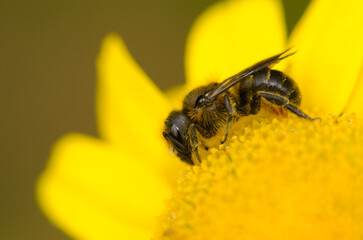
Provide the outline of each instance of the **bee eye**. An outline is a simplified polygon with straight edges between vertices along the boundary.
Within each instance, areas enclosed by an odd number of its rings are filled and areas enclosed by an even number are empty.
[[[178,126],[174,124],[172,124],[170,128],[170,133],[175,139],[179,139],[180,137],[180,132]]]

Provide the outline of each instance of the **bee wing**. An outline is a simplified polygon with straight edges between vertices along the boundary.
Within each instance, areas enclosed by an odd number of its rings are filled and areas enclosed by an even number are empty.
[[[261,61],[251,66],[231,77],[218,84],[210,91],[205,94],[205,99],[210,101],[214,100],[217,96],[225,92],[230,88],[246,77],[265,68],[277,63],[283,59],[296,53],[296,52],[289,53],[286,55],[283,54],[287,53],[290,49],[290,48],[281,53]]]

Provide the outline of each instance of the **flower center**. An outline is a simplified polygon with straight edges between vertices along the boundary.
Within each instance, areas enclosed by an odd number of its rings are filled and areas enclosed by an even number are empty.
[[[363,167],[363,124],[351,116],[336,117],[329,116],[322,120],[313,122],[293,117],[278,120],[270,118],[259,119],[258,117],[248,123],[242,123],[237,128],[242,134],[231,139],[228,147],[219,149],[211,149],[200,166],[189,168],[181,178],[173,198],[169,200],[165,211],[160,217],[155,239],[302,239],[357,239],[363,235]]]

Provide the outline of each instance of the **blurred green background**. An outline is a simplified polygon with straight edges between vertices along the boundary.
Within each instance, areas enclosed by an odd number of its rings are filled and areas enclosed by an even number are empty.
[[[183,63],[184,45],[188,31],[197,15],[216,0],[205,0],[195,1],[175,0],[93,1],[52,1],[38,0],[32,1],[0,1],[0,27],[1,31],[0,46],[0,58],[1,88],[0,101],[1,117],[0,152],[1,162],[0,239],[69,239],[46,219],[38,209],[34,197],[34,187],[37,177],[44,168],[52,145],[63,134],[74,131],[97,136],[95,117],[95,59],[98,53],[101,40],[108,32],[116,32],[122,35],[131,53],[149,76],[163,89],[184,81]],[[308,4],[308,0],[284,0],[289,31],[293,27]]]

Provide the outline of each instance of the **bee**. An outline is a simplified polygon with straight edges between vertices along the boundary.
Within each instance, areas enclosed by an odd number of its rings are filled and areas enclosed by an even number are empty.
[[[200,164],[201,158],[198,149],[200,142],[198,136],[207,139],[214,137],[221,128],[225,128],[225,133],[221,141],[221,145],[227,140],[228,134],[232,124],[237,121],[240,117],[257,114],[262,107],[268,107],[286,116],[287,110],[300,117],[310,120],[317,120],[308,116],[298,108],[302,99],[300,91],[296,83],[289,77],[280,71],[272,69],[273,65],[295,53],[288,53],[289,49],[286,51],[261,61],[228,78],[220,83],[214,82],[207,85],[199,87],[193,90],[184,98],[182,111],[172,111],[165,121],[165,130],[162,135],[167,140],[178,157],[183,161],[193,165]],[[207,146],[203,147],[208,150]]]

